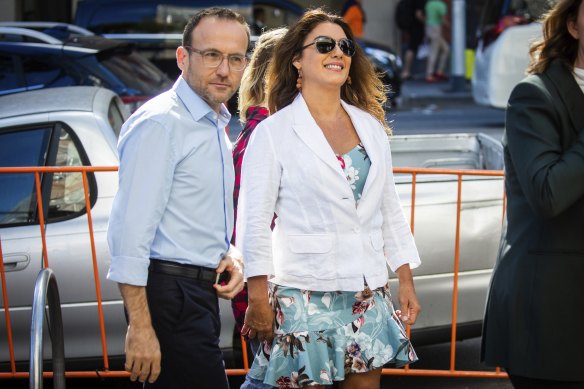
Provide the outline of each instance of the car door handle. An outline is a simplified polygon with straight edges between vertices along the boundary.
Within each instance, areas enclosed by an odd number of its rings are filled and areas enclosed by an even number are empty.
[[[4,266],[5,271],[9,272],[10,271],[17,271],[22,270],[26,268],[30,262],[30,256],[25,253],[10,253],[3,256]]]

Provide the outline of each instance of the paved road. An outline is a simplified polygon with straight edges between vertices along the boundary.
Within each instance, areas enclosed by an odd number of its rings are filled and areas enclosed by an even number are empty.
[[[471,132],[484,132],[498,139],[502,136],[504,125],[504,111],[494,108],[478,106],[470,103],[453,105],[447,101],[437,101],[437,102],[421,106],[400,108],[389,111],[386,117],[391,124],[395,134],[403,135],[417,133]]]

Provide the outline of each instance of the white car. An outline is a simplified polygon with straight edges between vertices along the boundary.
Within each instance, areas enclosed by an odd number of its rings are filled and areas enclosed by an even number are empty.
[[[486,105],[498,108],[506,108],[508,100],[513,89],[526,75],[526,70],[530,61],[529,52],[530,43],[542,37],[542,24],[534,22],[529,24],[515,26],[505,29],[497,39],[485,48],[481,40],[476,51],[474,68],[472,80],[472,94],[475,102],[482,105]]]

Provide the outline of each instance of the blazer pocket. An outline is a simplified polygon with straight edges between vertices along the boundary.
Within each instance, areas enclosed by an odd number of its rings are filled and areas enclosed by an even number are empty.
[[[289,243],[290,251],[297,254],[325,254],[332,250],[333,244],[333,240],[331,236],[324,234],[299,234],[295,235],[289,235],[288,239]]]
[[[382,232],[380,231],[375,231],[370,234],[370,236],[371,244],[374,249],[374,250],[378,251],[382,250],[384,246],[384,242]]]

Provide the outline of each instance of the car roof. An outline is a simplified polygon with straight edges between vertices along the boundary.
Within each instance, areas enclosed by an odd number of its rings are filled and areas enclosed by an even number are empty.
[[[93,109],[95,97],[100,91],[109,91],[103,88],[87,86],[73,86],[69,87],[50,88],[33,91],[21,92],[3,96],[0,96],[0,118],[4,118],[34,114],[64,111],[80,111],[91,112]],[[113,92],[109,92],[114,96]]]
[[[21,27],[2,26],[0,22],[0,43],[8,45],[7,47],[13,46],[30,47],[34,50],[37,48],[45,47],[49,48],[52,47],[61,50],[67,50],[75,52],[94,53],[114,49],[126,49],[130,50],[133,46],[131,43],[109,39],[100,36],[92,35],[80,35],[70,30],[64,29],[59,29],[58,26],[51,30],[49,29],[42,31]]]

